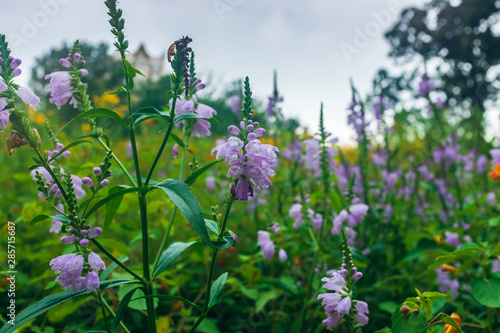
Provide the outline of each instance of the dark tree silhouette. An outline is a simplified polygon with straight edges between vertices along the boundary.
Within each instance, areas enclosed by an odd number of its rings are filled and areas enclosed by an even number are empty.
[[[403,10],[398,21],[385,35],[391,47],[389,55],[401,63],[406,64],[418,61],[426,61],[438,64],[437,69],[439,76],[439,89],[446,93],[451,104],[484,111],[486,100],[495,100],[498,89],[494,82],[499,78],[492,76],[492,67],[498,65],[500,60],[500,36],[494,33],[494,25],[498,22],[500,1],[490,0],[463,0],[456,4],[457,1],[443,0],[433,0],[421,8],[410,7]],[[403,85],[401,89],[410,88]]]

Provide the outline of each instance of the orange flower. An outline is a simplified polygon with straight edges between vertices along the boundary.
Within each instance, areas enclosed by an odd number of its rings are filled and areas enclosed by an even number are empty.
[[[444,272],[450,272],[456,275],[459,273],[459,269],[458,269],[455,267],[447,264],[443,264],[441,267],[441,271]]]
[[[491,179],[496,181],[500,179],[500,164],[496,164],[493,171],[492,171],[488,174]]]
[[[438,235],[434,236],[434,238],[437,244],[441,245],[443,242],[442,237],[439,233]]]
[[[448,324],[446,324],[444,328],[444,329],[443,333],[459,333],[459,330],[452,326]],[[462,325],[462,321],[460,317],[457,313],[452,313],[450,317],[461,327]]]

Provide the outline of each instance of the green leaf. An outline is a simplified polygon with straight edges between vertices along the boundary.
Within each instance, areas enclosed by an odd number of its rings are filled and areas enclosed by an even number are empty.
[[[136,300],[144,298],[153,298],[164,299],[175,300],[183,302],[195,308],[202,313],[203,309],[201,306],[197,305],[190,301],[184,298],[179,296],[169,295],[162,295],[156,294],[154,295],[144,296],[133,299]]]
[[[217,236],[219,235],[219,231],[217,222],[213,221],[214,220],[205,219],[205,221],[207,228]]]
[[[436,300],[449,297],[447,295],[439,292],[426,292],[422,293],[422,296],[426,298],[431,298],[433,301]]]
[[[387,302],[382,302],[378,304],[379,308],[382,310],[387,312],[391,314],[393,313],[395,308],[398,304],[396,302],[392,301],[385,301]]]
[[[0,333],[11,333],[38,316],[46,312],[52,308],[69,300],[82,295],[86,295],[86,290],[75,292],[71,290],[66,290],[66,291],[48,296],[26,308],[17,315],[15,321],[16,325],[5,324],[0,331]],[[125,284],[139,283],[139,281],[129,280],[110,280],[100,283],[101,290]]]
[[[127,293],[121,300],[118,308],[113,322],[111,326],[111,331],[113,331],[118,325],[122,318],[124,314],[124,310],[127,308],[129,303],[132,298],[132,297],[136,290],[140,288],[141,287],[136,287]]]
[[[162,253],[157,265],[157,267],[154,272],[153,277],[155,278],[165,270],[167,266],[185,250],[189,247],[198,242],[194,240],[193,242],[187,243],[180,242],[176,242],[172,244]]]
[[[118,197],[122,197],[125,194],[133,192],[143,192],[150,191],[150,189],[145,187],[131,187],[124,185],[119,185],[124,189],[108,195],[107,197],[97,202],[86,214],[84,218],[87,218],[99,208],[114,199]]]
[[[450,325],[459,330],[460,333],[464,333],[460,326],[454,319],[449,316],[443,316],[440,320]]]
[[[123,198],[124,194],[121,194],[107,202],[106,203],[106,212],[103,226],[103,230],[105,231],[109,228],[116,213],[119,208]],[[120,186],[115,186],[108,191],[108,197],[113,194],[119,192],[124,187]]]
[[[385,329],[375,331],[375,333],[391,333],[390,329],[388,328],[383,328]]]
[[[88,143],[92,144],[93,143],[89,140],[77,140],[67,145],[62,149],[54,156],[48,161],[49,163],[51,162],[58,157],[63,153],[73,147],[83,143]]]
[[[217,304],[219,300],[221,294],[225,283],[227,279],[228,274],[229,273],[225,272],[213,283],[212,288],[210,293],[209,304],[209,308],[211,308]]]
[[[269,301],[277,297],[278,295],[277,291],[275,289],[271,289],[268,291],[264,292],[259,295],[259,297],[256,302],[256,307],[255,312],[258,313],[261,311],[268,302]]]
[[[397,307],[394,312],[391,318],[392,322],[392,333],[427,333],[427,322],[426,317],[425,310],[421,308],[419,309],[419,313],[416,315],[411,312],[409,314],[401,315],[399,307]]]
[[[178,122],[182,120],[189,119],[204,119],[208,121],[213,124],[219,124],[219,121],[215,118],[214,117],[208,118],[203,117],[197,113],[193,112],[188,112],[177,116],[174,118],[174,122]]]
[[[120,87],[113,91],[106,93],[109,94],[116,94],[116,95],[121,93],[127,91],[125,87],[121,86]]]
[[[126,128],[127,126],[126,122],[115,112],[109,109],[105,108],[95,108],[84,112],[80,114],[76,117],[71,120],[58,130],[49,140],[53,140],[64,130],[78,121],[89,117],[90,118],[96,117],[113,119]]]
[[[217,160],[206,165],[192,173],[184,182],[189,186],[193,184],[198,177],[218,163],[222,162],[218,160]]]
[[[500,279],[498,278],[486,279],[482,278],[478,278],[472,282],[471,287],[471,292],[474,297],[477,301],[483,305],[494,308],[500,307]]]
[[[173,133],[170,134],[170,135],[179,146],[179,147],[184,148],[184,143],[178,136]]]
[[[67,216],[63,215],[37,215],[31,220],[30,220],[28,224],[32,224],[48,219],[56,220],[65,224],[69,223],[71,221]]]
[[[157,118],[161,118],[167,121],[167,122],[171,122],[170,113],[166,111],[161,111],[153,107],[146,107],[138,110],[134,112],[134,114],[130,117],[134,117],[139,116],[134,121],[134,126],[136,126],[140,123],[148,119]]]
[[[211,247],[216,248],[210,239],[207,230],[201,209],[198,202],[188,185],[183,182],[176,179],[167,179],[153,186],[163,190],[170,199],[178,208],[189,222],[197,234],[201,237],[203,241]]]

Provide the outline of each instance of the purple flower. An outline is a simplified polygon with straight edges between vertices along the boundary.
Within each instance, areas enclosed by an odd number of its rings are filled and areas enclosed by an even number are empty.
[[[365,315],[369,313],[369,312],[367,303],[362,301],[356,301],[355,308],[357,312],[354,316],[357,322],[362,326],[366,325],[367,324],[369,320],[367,316]]]
[[[343,276],[339,274],[340,273],[334,271],[328,279],[328,277],[322,278],[322,280],[320,281],[326,282],[323,286],[323,288],[334,291],[341,291],[346,286],[346,282]]]
[[[302,142],[299,142],[301,141],[295,139],[289,146],[285,147],[283,153],[283,157],[292,162],[298,162],[299,164],[303,164],[303,161],[301,160],[302,152]]]
[[[215,178],[213,177],[207,177],[205,181],[206,181],[206,185],[207,189],[212,190],[215,188]]]
[[[47,86],[47,90],[49,90],[51,96],[49,100],[50,102],[55,104],[59,108],[70,100],[70,104],[76,107],[77,103],[76,99],[73,96],[71,82],[71,77],[69,72],[63,71],[56,71],[45,76],[45,80],[50,80],[50,82]]]
[[[85,285],[88,293],[95,291],[99,291],[100,289],[100,283],[99,278],[97,273],[93,271],[90,271],[85,278]]]
[[[63,223],[54,219],[53,221],[52,219],[52,226],[49,231],[56,234],[59,234],[63,225]]]
[[[500,164],[500,149],[496,148],[497,149],[492,149],[491,148],[490,153],[492,157],[492,159],[491,161],[493,165]]]
[[[236,200],[248,200],[248,196],[253,197],[253,184],[259,189],[266,189],[273,184],[269,178],[275,175],[274,169],[277,167],[277,148],[268,144],[262,144],[257,138],[265,133],[265,129],[257,128],[259,124],[250,120],[246,123],[242,121],[240,124],[241,132],[238,137],[231,137],[225,142],[212,149],[212,154],[217,153],[215,158],[219,159],[223,158],[230,166],[227,177],[232,177],[237,183],[236,188],[232,187],[231,193]],[[240,151],[244,147],[245,155]],[[245,138],[244,133],[248,133]]]
[[[231,237],[232,237],[234,241],[233,243],[233,247],[237,244],[238,240],[238,238],[237,234],[233,232],[230,230],[229,229],[229,233]]]
[[[258,243],[261,248],[261,249],[264,254],[265,259],[271,260],[270,259],[274,256],[275,250],[275,246],[271,239],[269,232],[261,230],[259,230],[258,233]]]
[[[461,245],[458,232],[456,233],[445,231],[445,242],[453,246],[458,247]]]
[[[29,104],[30,107],[34,107],[38,105],[40,101],[39,97],[34,94],[29,88],[23,87],[22,86],[18,88],[16,92],[17,94],[25,104]]]
[[[87,247],[89,243],[89,240],[87,239],[84,239],[80,240],[79,244],[83,247]]]
[[[284,249],[280,249],[279,253],[278,254],[279,259],[282,261],[286,261],[288,257],[287,258],[287,254]]]
[[[418,91],[421,96],[424,97],[428,97],[429,93],[435,89],[435,84],[434,80],[431,80],[428,76],[424,74],[422,77],[421,81],[419,83]]]
[[[450,277],[450,273],[448,272],[442,272],[440,268],[436,268],[437,278],[437,282],[440,284],[439,289],[442,293],[447,293],[445,292],[451,291],[451,296],[454,300],[458,297],[458,293],[459,283],[457,280],[452,280]]]
[[[446,104],[446,103],[445,99],[444,99],[440,97],[439,96],[436,100],[436,106],[439,108],[443,108]]]
[[[109,180],[107,179],[103,179],[105,180],[102,180],[100,184],[101,188],[106,186],[109,185]]]
[[[88,256],[88,263],[91,269],[92,270],[98,273],[100,269],[101,270],[105,270],[106,268],[105,264],[99,255],[93,252],[91,252]]]
[[[72,289],[76,291],[82,290],[81,286],[77,284],[78,280],[81,276],[83,269],[84,259],[82,255],[72,254],[66,254],[53,259],[50,262],[51,269],[57,274],[62,273],[55,280],[61,283],[62,288],[67,289]]]
[[[334,226],[332,230],[332,234],[338,234],[340,231],[343,222],[346,221],[351,226],[355,226],[361,222],[364,218],[368,211],[369,207],[365,204],[358,203],[360,204],[355,204],[350,206],[349,212],[344,209],[339,214],[339,215],[334,218],[333,223]]]
[[[240,96],[238,95],[234,95],[232,96],[231,96],[229,101],[231,110],[234,114],[239,115],[240,111]]]
[[[91,229],[89,233],[88,232],[89,238],[94,238],[98,236],[102,233],[102,229],[100,227],[96,227],[92,229]]]
[[[82,184],[90,188],[91,187],[93,186],[93,182],[91,178],[87,177],[83,177],[85,178],[82,178]]]
[[[320,229],[323,219],[322,215],[318,213],[313,213],[315,212],[311,209],[308,209],[308,216],[312,223],[312,225],[314,229]]]
[[[295,221],[293,224],[294,229],[295,228],[299,228],[303,221],[302,219],[303,217],[302,209],[302,205],[300,204],[293,204],[289,211],[289,215],[296,220]]]
[[[186,100],[184,96],[181,96],[179,100],[176,103],[175,111],[177,115],[192,112],[199,114],[202,118],[211,118],[217,114],[217,111],[212,108],[211,107],[201,103],[198,103],[195,95],[192,100]],[[211,125],[206,119],[199,119],[201,118],[195,120],[193,127],[192,135],[200,137],[211,135],[210,129]],[[185,124],[185,120],[183,120],[175,123],[178,127],[182,124]],[[172,106],[172,99],[170,102],[170,106]]]

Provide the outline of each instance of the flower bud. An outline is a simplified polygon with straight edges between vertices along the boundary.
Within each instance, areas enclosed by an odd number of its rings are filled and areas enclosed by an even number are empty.
[[[87,239],[83,239],[78,243],[83,247],[87,247],[89,243],[89,240]]]
[[[104,187],[108,185],[109,184],[109,180],[105,179],[103,180],[102,180],[100,184],[102,188],[103,187]]]
[[[229,233],[234,240],[233,245],[233,247],[237,244],[238,240],[238,238],[237,234],[236,234],[230,230],[229,229]]]
[[[102,229],[100,227],[96,227],[91,230],[90,230],[89,234],[89,238],[94,238],[98,236],[102,233]]]
[[[407,305],[403,305],[400,309],[400,313],[403,315],[407,315],[411,310],[409,306]]]
[[[93,186],[93,182],[91,178],[87,177],[83,177],[82,179],[82,183],[86,186],[90,188],[91,187]]]
[[[353,276],[354,279],[357,280],[361,279],[363,275],[361,272],[356,272]]]
[[[60,65],[62,65],[62,66],[67,68],[71,67],[71,62],[67,58],[63,58],[59,60]]]
[[[65,236],[61,237],[60,241],[62,242],[60,243],[67,244],[73,244],[75,242],[76,238],[73,234],[72,236]]]
[[[228,131],[232,134],[236,135],[240,134],[240,130],[235,126],[234,125],[230,125],[228,128]]]
[[[88,230],[82,230],[80,233],[81,236],[83,237],[87,235],[88,234]]]
[[[99,177],[101,174],[101,168],[97,167],[94,167],[93,170],[93,174],[94,172],[95,176]]]

